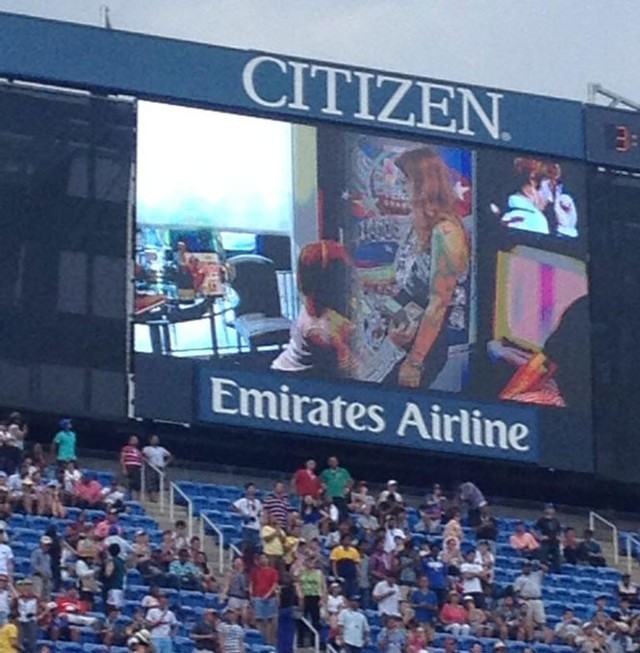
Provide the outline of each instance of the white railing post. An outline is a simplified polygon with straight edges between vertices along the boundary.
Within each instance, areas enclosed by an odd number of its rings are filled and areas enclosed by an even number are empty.
[[[142,465],[141,476],[141,500],[145,501],[148,500],[147,491],[148,480],[147,477],[147,469],[150,468],[158,475],[159,484],[158,488],[159,496],[159,504],[160,512],[164,515],[165,499],[165,488],[166,472],[162,469],[145,460]]]
[[[187,494],[182,491],[176,483],[170,482],[170,500],[169,511],[170,521],[175,524],[175,511],[174,506],[176,493],[180,495],[186,501],[187,507],[187,523],[189,539],[193,538],[193,533],[194,527],[193,523],[194,519],[194,512],[193,501],[189,498]]]
[[[204,528],[205,522],[215,532],[218,537],[218,570],[221,574],[224,570],[224,533],[211,519],[204,514],[200,515],[202,539],[203,542],[205,529]]]
[[[619,565],[619,553],[618,530],[617,526],[613,523],[600,515],[594,511],[590,511],[589,516],[589,527],[593,532],[596,520],[611,529],[613,540],[613,547],[614,561],[615,565]]]
[[[301,617],[301,620],[305,625],[312,633],[314,637],[314,649],[315,653],[319,653],[320,649],[320,634],[306,617]]]
[[[640,538],[632,534],[628,533],[625,536],[625,548],[626,556],[627,572],[631,575],[632,571],[634,555],[633,554],[633,545],[635,544],[640,551]]]
[[[627,568],[627,572],[630,576],[631,574],[632,567],[631,544],[631,539],[627,534],[626,541],[626,548]]]

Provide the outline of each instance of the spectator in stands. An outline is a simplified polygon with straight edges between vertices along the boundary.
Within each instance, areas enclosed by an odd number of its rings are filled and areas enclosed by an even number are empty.
[[[529,640],[533,639],[536,628],[543,627],[546,623],[546,617],[542,595],[542,590],[544,575],[546,571],[546,566],[536,562],[534,571],[532,561],[528,560],[524,562],[521,575],[516,578],[513,585],[513,590],[518,598],[526,604],[527,608],[527,621],[525,625],[526,636]]]
[[[467,518],[470,526],[475,527],[480,523],[481,508],[487,506],[487,502],[483,494],[477,486],[471,482],[464,482],[459,486],[458,495],[460,502],[467,506],[468,513]]]
[[[617,587],[617,593],[620,601],[625,600],[629,601],[630,605],[634,608],[638,603],[638,588],[636,584],[632,582],[629,574],[626,573],[622,575]]]
[[[636,650],[637,648],[629,634],[629,625],[623,622],[618,621],[616,622],[612,622],[611,629],[606,638],[606,643],[609,653],[630,653]]]
[[[20,644],[17,617],[17,615],[12,614],[8,620],[0,627],[0,650],[3,653],[17,653],[23,650]]]
[[[316,473],[316,461],[312,459],[308,459],[301,468],[296,471],[291,480],[291,493],[301,498],[307,496],[311,496],[314,500],[318,500],[323,492],[322,483]]]
[[[495,557],[490,549],[489,541],[484,540],[479,540],[475,560],[478,564],[482,565],[483,571],[487,574],[483,577],[482,582],[483,591],[485,595],[490,592],[492,586],[494,581],[495,565]]]
[[[410,596],[411,605],[415,614],[415,618],[421,625],[432,627],[437,619],[439,609],[438,598],[435,592],[430,589],[428,576],[422,574],[418,581],[418,587],[413,590]]]
[[[77,552],[79,556],[75,566],[75,573],[77,580],[80,599],[84,601],[92,610],[98,588],[98,583],[97,576],[99,571],[95,564],[96,549],[90,539],[85,535],[79,540]]]
[[[565,561],[569,564],[578,564],[578,552],[580,543],[575,533],[575,529],[571,527],[567,527],[564,531],[563,544],[563,556]]]
[[[522,619],[520,609],[512,594],[506,594],[499,602],[497,607],[493,614],[493,620],[498,630],[498,636],[502,639],[525,641],[525,625]]]
[[[320,537],[320,526],[323,516],[319,509],[318,504],[311,496],[307,495],[303,499],[300,513],[302,522],[301,535],[304,540],[308,541]]]
[[[243,544],[253,547],[256,551],[260,546],[261,542],[260,533],[263,506],[256,496],[256,488],[254,483],[247,483],[245,486],[245,496],[235,501],[232,505],[232,510],[240,514],[243,520],[242,529]]]
[[[239,616],[237,611],[232,609],[225,610],[225,621],[218,626],[219,640],[219,653],[245,653],[246,648],[244,638],[244,631],[238,623]]]
[[[34,583],[34,592],[39,599],[47,602],[51,599],[52,585],[52,564],[50,550],[52,541],[49,536],[45,535],[40,538],[40,546],[35,548],[31,555],[31,573]]]
[[[13,582],[14,566],[14,554],[9,544],[7,544],[6,527],[5,522],[0,522],[0,574],[7,575],[10,582]]]
[[[404,537],[397,539],[398,545],[396,556],[398,563],[398,579],[401,586],[406,589],[405,595],[408,595],[412,587],[414,587],[417,581],[420,568],[420,560],[418,552],[413,545],[413,541],[411,534],[407,533]]]
[[[204,592],[215,592],[217,589],[217,582],[215,577],[211,571],[208,564],[207,557],[204,551],[197,551],[193,556],[193,562],[199,571],[202,582]]]
[[[395,479],[390,479],[387,483],[386,489],[381,492],[378,499],[378,506],[384,502],[392,502],[398,505],[403,505],[403,499],[402,495],[398,491],[398,483]]]
[[[38,619],[38,625],[44,634],[44,638],[56,642],[59,638],[62,625],[62,621],[57,614],[57,605],[55,601],[51,601],[43,606]]]
[[[578,560],[594,567],[603,567],[607,565],[604,557],[602,554],[602,547],[597,541],[593,539],[594,532],[587,528],[584,532],[583,539],[578,548]]]
[[[449,592],[447,601],[440,612],[440,620],[444,627],[445,631],[450,633],[457,639],[460,635],[468,636],[470,632],[470,627],[468,623],[468,614],[463,605],[460,604],[460,596],[457,591],[453,590]]]
[[[6,520],[10,519],[13,509],[13,505],[11,499],[10,489],[8,485],[8,478],[5,472],[0,472],[0,519]]]
[[[137,500],[141,489],[141,481],[142,467],[144,460],[143,454],[139,447],[139,441],[137,435],[131,435],[126,445],[124,445],[120,453],[120,465],[122,473],[127,482],[127,488],[131,494],[132,500]]]
[[[114,606],[108,606],[106,610],[106,616],[103,622],[97,625],[97,629],[102,643],[109,648],[113,646],[117,647],[125,645],[127,640],[126,625],[119,619],[121,615],[119,609]]]
[[[338,510],[341,520],[346,518],[348,513],[348,499],[353,482],[350,472],[345,467],[340,467],[338,458],[334,456],[328,458],[327,463],[327,468],[321,472],[320,479],[324,487],[324,493],[327,498],[331,500]]]
[[[362,513],[366,507],[372,511],[375,509],[376,501],[374,497],[369,493],[369,489],[366,481],[359,481],[356,486],[352,488],[350,495],[348,508],[350,512],[357,513]]]
[[[443,533],[443,540],[445,541],[454,538],[457,540],[458,546],[464,541],[464,533],[461,522],[461,514],[458,508],[452,510],[450,519],[445,526]]]
[[[75,486],[75,505],[84,509],[98,509],[102,503],[103,489],[101,485],[94,474],[90,472],[84,472],[79,482]]]
[[[524,522],[520,520],[516,522],[515,532],[510,537],[509,543],[512,548],[517,551],[528,557],[533,554],[538,550],[540,545],[534,535],[526,530]]]
[[[353,545],[351,535],[346,535],[341,538],[340,545],[333,548],[330,555],[333,576],[341,581],[344,592],[346,596],[356,595],[358,591],[358,567],[361,560],[359,550]]]
[[[446,504],[446,498],[440,485],[436,483],[432,487],[431,491],[425,496],[425,502],[420,508],[422,521],[424,524],[424,533],[434,534],[440,532]]]
[[[327,599],[326,606],[327,620],[329,628],[329,639],[334,642],[338,632],[338,614],[346,607],[347,603],[341,584],[335,581],[330,584]]]
[[[181,519],[175,522],[173,531],[171,535],[174,549],[177,553],[180,549],[189,547],[189,539],[187,529],[187,523]]]
[[[496,543],[498,537],[499,529],[497,521],[491,514],[490,507],[487,505],[480,509],[480,521],[474,528],[476,535],[476,539],[480,541],[485,541],[489,543],[492,553],[495,553]]]
[[[169,565],[169,574],[168,578],[174,588],[195,591],[203,591],[202,572],[190,559],[188,549],[183,547],[178,552],[178,558]]]
[[[286,530],[289,525],[289,515],[292,509],[289,499],[285,491],[284,485],[280,480],[274,484],[273,492],[266,496],[263,505],[264,511],[270,515],[272,515],[281,529]]]
[[[391,571],[387,571],[385,575],[385,579],[377,583],[373,589],[373,600],[378,604],[378,611],[380,615],[399,615],[400,611],[401,589],[397,583],[395,574]]]
[[[30,457],[32,461],[33,466],[42,474],[46,472],[49,466],[49,462],[46,456],[43,445],[40,443],[34,443],[31,453]]]
[[[377,517],[372,512],[371,506],[365,504],[362,508],[356,519],[357,526],[363,531],[364,538],[370,540],[379,527],[379,523]]]
[[[9,585],[7,574],[0,574],[0,626],[1,626],[7,623],[11,609],[11,605],[15,597],[14,588]]]
[[[289,571],[286,571],[280,579],[280,585],[278,601],[279,607],[277,625],[277,649],[279,653],[293,653],[296,628],[296,619],[294,615],[294,609],[297,604],[296,590],[293,577]]]
[[[476,549],[470,548],[464,555],[464,560],[460,566],[460,575],[462,583],[462,591],[465,596],[471,596],[476,607],[482,610],[485,606],[485,599],[483,591],[482,582],[488,580],[489,574],[484,569],[482,564],[476,561]]]
[[[575,646],[576,637],[582,634],[582,630],[575,617],[574,611],[570,608],[566,608],[563,613],[562,620],[556,624],[553,633],[554,643],[571,646]]]
[[[483,610],[476,606],[473,596],[469,595],[463,595],[463,604],[467,613],[467,620],[472,634],[477,637],[490,637],[493,629],[492,623],[488,623],[487,613]]]
[[[106,513],[105,517],[97,523],[94,529],[94,534],[96,538],[105,539],[108,535],[112,527],[116,526],[117,532],[121,531],[118,520],[118,512],[114,509],[109,509]]]
[[[126,488],[115,478],[110,486],[103,489],[103,497],[102,501],[104,505],[105,510],[110,511],[114,510],[115,512],[120,513],[125,511],[125,503],[127,492]]]
[[[71,419],[65,418],[60,420],[59,425],[60,429],[56,434],[52,442],[51,449],[51,457],[60,467],[64,468],[71,461],[75,461],[77,457],[76,451],[77,437],[73,427]]]
[[[220,596],[220,600],[227,603],[228,607],[239,612],[242,623],[246,625],[248,622],[250,602],[250,590],[243,559],[238,557],[233,560],[232,569],[226,576]]]
[[[337,643],[342,646],[345,653],[360,653],[369,640],[370,632],[369,624],[365,615],[360,608],[360,598],[357,594],[349,597],[347,607],[338,614],[338,632]]]
[[[121,608],[124,603],[124,586],[126,575],[126,566],[120,555],[121,552],[119,544],[110,544],[107,549],[107,555],[103,564],[101,575],[102,584],[103,588],[104,602],[109,605]]]
[[[175,614],[169,609],[168,600],[166,594],[160,593],[158,597],[159,605],[156,607],[151,607],[146,614],[145,621],[150,632],[152,642],[155,649],[155,653],[173,653],[173,644],[172,639],[175,635],[177,624],[178,623]]]
[[[321,608],[327,605],[327,591],[325,575],[315,565],[315,560],[311,557],[307,557],[304,561],[302,569],[297,579],[296,586],[301,612],[301,616],[309,620],[316,630],[320,630],[320,622]],[[310,634],[302,622],[299,623],[298,643],[300,647],[304,647],[306,641]]]
[[[39,604],[33,588],[33,583],[31,579],[25,579],[17,584],[17,589],[18,595],[16,601],[20,647],[21,653],[35,653],[37,640],[37,618],[39,610]]]
[[[275,645],[276,639],[277,593],[279,578],[278,572],[270,563],[268,556],[264,552],[259,558],[258,564],[251,574],[250,591],[257,626],[269,645]]]
[[[283,561],[284,551],[284,545],[287,538],[285,530],[281,526],[277,518],[273,513],[269,512],[266,515],[266,522],[262,527],[261,531],[262,549],[263,553],[267,556],[271,565],[280,572],[283,570],[284,560]]]
[[[602,616],[604,622],[608,617],[608,603],[609,597],[605,594],[601,594],[596,597],[594,606],[591,607],[589,612],[587,616],[591,620],[597,621],[598,617]]]
[[[562,532],[562,526],[556,516],[555,507],[552,503],[546,503],[543,515],[536,523],[535,527],[540,543],[540,547],[538,551],[538,557],[541,562],[549,567],[553,573],[560,573],[560,536]]]
[[[168,465],[172,462],[173,458],[172,454],[165,448],[160,445],[159,436],[155,434],[151,436],[148,446],[143,448],[142,453],[145,460],[146,466],[145,470],[146,490],[149,494],[149,500],[152,502],[157,502],[160,488],[160,476],[165,470]]]
[[[77,467],[77,463],[74,461],[70,461],[65,467],[63,478],[63,501],[65,505],[76,506],[76,486],[80,481],[83,475]]]
[[[401,627],[401,619],[399,614],[395,614],[387,616],[386,625],[379,633],[377,640],[378,647],[382,653],[399,653],[405,650],[406,638],[405,630]]]
[[[455,537],[451,536],[444,540],[444,549],[440,555],[440,559],[444,562],[447,568],[447,574],[450,576],[457,577],[460,571],[460,567],[463,561],[459,540]]]
[[[217,610],[213,609],[208,609],[203,612],[202,618],[194,627],[190,633],[190,637],[195,643],[195,653],[209,653],[217,651],[218,641],[218,629],[221,623]]]

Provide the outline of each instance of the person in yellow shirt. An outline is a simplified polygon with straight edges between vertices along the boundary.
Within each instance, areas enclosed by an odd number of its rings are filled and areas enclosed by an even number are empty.
[[[349,596],[357,594],[358,589],[357,580],[357,572],[361,559],[358,549],[352,545],[352,541],[350,535],[344,535],[341,539],[340,545],[333,548],[330,555],[333,577],[342,579],[343,590],[345,595]]]
[[[19,649],[18,642],[18,629],[16,623],[16,616],[12,614],[9,620],[0,630],[0,653],[18,653]]]
[[[287,537],[286,533],[280,526],[274,515],[267,513],[265,523],[262,527],[261,532],[262,546],[263,552],[268,558],[271,565],[278,570],[283,569],[283,564],[284,548]]]

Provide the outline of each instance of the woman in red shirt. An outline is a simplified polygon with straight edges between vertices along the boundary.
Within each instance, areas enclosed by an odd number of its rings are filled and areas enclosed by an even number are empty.
[[[460,595],[454,590],[448,594],[448,600],[443,607],[440,613],[440,619],[445,627],[445,631],[449,632],[456,638],[460,636],[468,636],[470,632],[470,627],[468,623],[468,614],[463,605],[460,604]]]

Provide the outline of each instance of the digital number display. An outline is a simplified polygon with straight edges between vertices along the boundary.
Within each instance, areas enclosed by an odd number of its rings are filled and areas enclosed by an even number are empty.
[[[586,107],[586,124],[587,154],[589,161],[600,164],[606,164],[640,169],[640,113],[599,107]]]

